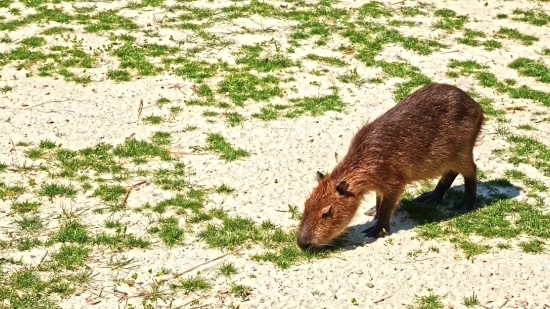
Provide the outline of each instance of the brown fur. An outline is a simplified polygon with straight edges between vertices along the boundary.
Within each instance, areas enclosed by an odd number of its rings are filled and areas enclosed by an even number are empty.
[[[371,237],[382,237],[391,234],[390,222],[396,207],[407,185],[414,182],[441,177],[434,191],[419,196],[414,200],[425,203],[438,203],[459,173],[465,178],[465,190],[464,199],[454,206],[464,212],[477,209],[477,168],[474,162],[473,149],[484,121],[484,113],[480,105],[465,92],[457,87],[445,84],[432,83],[416,91],[376,119],[360,128],[353,138],[346,155],[337,165],[326,179],[318,172],[318,185],[307,199],[299,229],[298,244],[303,249],[316,249],[329,244],[345,230],[354,216],[365,194],[372,191],[376,191],[376,223],[362,232]]]

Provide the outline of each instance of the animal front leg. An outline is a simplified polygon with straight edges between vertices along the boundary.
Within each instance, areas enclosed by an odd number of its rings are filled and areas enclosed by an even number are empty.
[[[365,237],[373,237],[378,238],[383,237],[391,235],[391,220],[393,216],[394,211],[401,196],[404,190],[405,189],[401,188],[400,189],[390,193],[384,193],[377,211],[377,219],[374,225],[361,232],[365,234]]]

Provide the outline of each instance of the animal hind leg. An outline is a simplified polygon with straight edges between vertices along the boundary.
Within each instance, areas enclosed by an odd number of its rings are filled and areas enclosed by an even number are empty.
[[[453,171],[446,171],[440,178],[434,190],[433,191],[424,193],[412,200],[419,203],[428,204],[435,204],[441,202],[445,194],[451,186],[454,181],[458,175],[458,173]]]
[[[477,202],[477,191],[478,187],[477,178],[477,167],[472,158],[472,163],[471,161],[472,169],[466,172],[461,172],[461,174],[464,178],[464,194],[463,198],[452,206],[453,209],[458,210],[459,213],[464,213],[477,210],[478,207]]]
[[[365,212],[365,214],[370,216],[374,216],[374,219],[377,219],[382,196],[381,194],[377,192],[376,195],[376,202],[375,206],[371,207],[370,209]]]
[[[377,212],[377,218],[375,224],[361,232],[365,234],[365,237],[373,237],[378,238],[383,237],[387,235],[391,235],[391,220],[396,207],[404,191],[404,188],[400,188],[391,192],[385,192],[382,197]]]

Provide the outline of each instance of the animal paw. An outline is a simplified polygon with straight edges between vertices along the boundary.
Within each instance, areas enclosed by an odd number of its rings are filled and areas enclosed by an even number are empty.
[[[369,216],[374,216],[376,220],[377,213],[376,208],[376,206],[373,206],[373,207],[369,209],[364,213]]]
[[[453,209],[459,214],[463,214],[467,213],[471,211],[474,211],[478,209],[477,202],[476,200],[472,201],[467,201],[464,198],[458,202],[454,203],[451,207]]]
[[[382,237],[388,236],[391,234],[390,230],[382,227],[376,224],[362,231],[365,235],[365,237],[384,238]]]
[[[434,191],[430,191],[432,192],[426,192],[413,199],[414,202],[421,203],[427,205],[432,205],[441,202],[442,198],[442,196],[441,196]]]

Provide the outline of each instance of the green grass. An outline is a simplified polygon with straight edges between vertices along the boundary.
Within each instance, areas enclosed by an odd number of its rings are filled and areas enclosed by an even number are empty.
[[[108,202],[118,202],[121,197],[126,193],[126,189],[120,185],[108,186],[110,185],[100,185],[95,191],[93,195],[93,196],[101,198],[103,201]]]
[[[472,75],[478,81],[481,86],[492,88],[499,94],[507,94],[514,99],[529,99],[541,103],[546,106],[550,106],[550,93],[532,89],[524,85],[519,86],[501,81],[492,73],[488,71],[488,66],[480,64],[472,60],[462,61],[451,59],[448,66],[451,70],[446,73],[448,77],[455,78],[461,75]],[[533,74],[530,66],[529,68],[524,71]],[[521,61],[514,65],[521,67],[522,63]]]
[[[545,83],[550,83],[550,68],[546,67],[542,62],[537,61],[526,58],[518,58],[509,64],[510,68],[518,70],[520,75],[525,76],[534,77],[538,81]]]
[[[512,12],[515,17],[511,18],[514,20],[525,22],[535,26],[547,26],[550,22],[550,16],[543,11],[535,10],[528,10],[516,9]]]
[[[11,208],[14,212],[18,213],[22,213],[35,212],[39,209],[40,205],[40,203],[31,201],[28,201],[24,201],[12,202]]]
[[[247,100],[252,100],[256,102],[266,101],[274,97],[282,96],[282,91],[279,86],[280,80],[276,76],[268,75],[261,77],[245,71],[230,72],[219,85],[218,93],[228,96],[235,105],[242,107]]]
[[[526,241],[519,243],[520,248],[525,252],[529,253],[540,254],[545,252],[546,250],[544,246],[545,243],[541,241],[537,240],[532,240],[530,241]]]
[[[523,34],[517,30],[512,28],[502,27],[496,33],[496,37],[509,39],[517,41],[526,46],[532,45],[539,40],[538,38],[530,35]]]
[[[244,301],[248,300],[248,298],[252,293],[252,287],[241,284],[234,284],[234,282],[231,286],[231,294],[237,297],[239,297]]]
[[[407,309],[443,309],[444,307],[443,303],[441,301],[440,296],[434,294],[430,291],[429,295],[425,296],[415,296],[415,300],[413,304],[409,305],[407,305]]]
[[[239,148],[235,149],[221,134],[213,133],[208,135],[206,142],[207,142],[206,150],[212,151],[220,153],[220,159],[230,162],[244,158],[249,157],[250,153],[244,150]]]
[[[321,96],[297,98],[290,99],[290,105],[270,104],[261,108],[260,113],[254,113],[251,117],[267,121],[279,119],[282,116],[288,118],[295,118],[303,115],[320,116],[330,111],[343,112],[345,108],[345,104],[341,99],[338,93],[334,90],[333,94]]]
[[[172,247],[178,244],[181,244],[184,239],[184,232],[179,226],[179,220],[175,217],[168,217],[163,219],[159,222],[159,226],[153,227],[149,232],[157,234],[164,244],[169,247]]]
[[[348,64],[344,61],[335,57],[331,57],[321,56],[313,54],[308,54],[306,57],[307,59],[312,60],[339,67],[343,67],[347,65]]]
[[[263,50],[261,44],[257,44],[253,46],[244,46],[239,53],[240,57],[237,58],[236,63],[241,64],[245,66],[249,69],[253,69],[259,72],[270,72],[288,68],[299,65],[296,63],[279,53],[272,55],[268,56],[260,57],[262,50]]]
[[[178,287],[182,289],[188,293],[200,291],[209,290],[213,287],[213,286],[204,279],[197,276],[193,277],[190,277],[186,279],[181,280],[181,281],[178,286]]]
[[[511,135],[506,139],[513,145],[509,151],[511,155],[509,161],[514,164],[518,164],[522,163],[529,164],[533,166],[546,176],[550,176],[550,147],[534,139],[517,135]]]
[[[441,19],[433,26],[436,28],[446,30],[448,31],[462,29],[467,21],[468,21],[468,17],[464,15],[458,15],[453,11],[449,9],[439,9],[434,12],[435,16],[439,17]]]
[[[14,198],[20,195],[26,191],[26,188],[20,185],[8,185],[3,182],[0,182],[0,199],[4,200],[9,198],[10,199]]]
[[[479,301],[477,297],[473,291],[472,296],[466,297],[463,299],[463,303],[466,307],[471,308],[475,307],[475,306],[479,305]]]
[[[231,277],[237,274],[238,272],[234,265],[231,263],[224,263],[220,268],[219,270],[222,275],[226,277]]]
[[[44,184],[41,189],[40,195],[45,196],[52,198],[57,196],[66,197],[72,197],[76,196],[77,192],[77,191],[73,186],[69,185],[62,184],[56,183],[51,183],[47,184]]]

